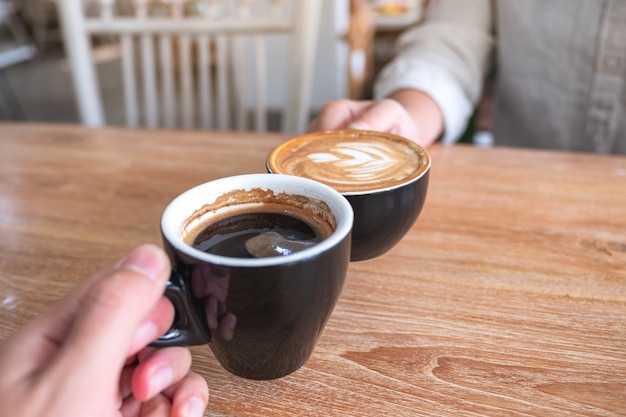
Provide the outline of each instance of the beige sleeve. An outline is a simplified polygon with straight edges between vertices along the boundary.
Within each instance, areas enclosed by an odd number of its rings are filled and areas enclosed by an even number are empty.
[[[433,98],[442,111],[445,126],[443,141],[447,143],[456,141],[464,131],[481,93],[483,83],[494,45],[493,23],[495,12],[494,0],[433,0],[427,10],[424,22],[403,34],[398,41],[396,57],[383,69],[377,78],[375,89],[375,98],[383,98],[402,88],[413,88],[423,91]]]

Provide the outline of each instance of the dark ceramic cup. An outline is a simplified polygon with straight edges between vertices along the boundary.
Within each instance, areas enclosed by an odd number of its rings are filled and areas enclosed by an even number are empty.
[[[353,214],[350,206],[340,193],[321,183],[299,177],[273,175],[265,173],[222,178],[190,189],[173,200],[164,211],[161,222],[164,246],[172,262],[173,268],[166,294],[176,308],[176,317],[172,328],[152,345],[159,346],[188,346],[208,343],[218,361],[231,373],[250,379],[272,379],[282,377],[300,368],[310,356],[340,295],[349,263]],[[288,255],[255,258],[212,253],[210,247],[205,248],[199,243],[210,230],[220,229],[222,234],[256,233],[268,224],[256,225],[258,212],[293,216],[322,234],[319,242]]]
[[[352,206],[355,215],[352,236],[351,261],[367,260],[382,255],[397,244],[417,220],[426,198],[431,160],[426,150],[412,141],[396,135],[372,131],[340,130],[313,133],[293,138],[276,147],[267,158],[267,169],[270,173],[295,175],[312,179],[330,186],[343,194]]]

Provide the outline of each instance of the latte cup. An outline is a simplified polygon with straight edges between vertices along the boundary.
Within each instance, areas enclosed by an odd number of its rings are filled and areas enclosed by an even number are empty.
[[[348,200],[354,211],[351,260],[356,261],[372,259],[385,253],[397,244],[414,224],[422,209],[426,198],[431,160],[426,150],[414,142],[400,136],[380,132],[356,130],[340,130],[311,133],[293,138],[283,143],[271,151],[266,162],[268,173],[294,175],[315,180],[334,188]]]
[[[174,199],[164,211],[161,221],[162,241],[174,267],[165,293],[176,309],[174,325],[152,346],[187,346],[208,344],[220,364],[231,373],[250,379],[271,379],[283,377],[300,368],[310,356],[340,295],[349,263],[353,214],[351,207],[338,191],[316,181],[294,176],[281,176],[264,173],[223,178],[194,187]],[[286,254],[258,257],[253,253],[243,256],[237,252],[239,245],[248,249],[249,235],[259,235],[276,224],[283,230],[296,230],[318,236],[317,240]]]

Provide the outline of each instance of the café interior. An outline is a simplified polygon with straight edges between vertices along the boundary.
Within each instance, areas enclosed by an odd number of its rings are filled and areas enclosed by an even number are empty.
[[[85,73],[73,67],[69,57],[76,45],[66,39],[77,38],[75,34],[64,35],[62,18],[55,0],[3,0],[0,4],[1,32],[0,79],[0,119],[49,122],[82,122],[78,86],[85,83]],[[321,6],[313,30],[315,44],[304,52],[312,69],[299,83],[305,82],[311,92],[306,100],[306,120],[314,117],[326,102],[342,98],[366,99],[371,97],[372,81],[376,73],[393,55],[394,41],[402,31],[420,22],[426,1],[420,0],[321,0]],[[145,125],[148,120],[129,122],[124,95],[127,90],[119,34],[110,29],[89,35],[89,57],[96,75],[103,116],[97,124],[120,125]],[[267,129],[280,131],[280,118],[287,105],[287,69],[291,64],[292,51],[288,34],[270,36],[263,61],[253,61],[251,47],[243,54],[220,58],[237,67],[248,66],[248,71],[240,76],[249,78],[263,66],[267,114]],[[291,1],[234,1],[217,0],[195,1],[151,0],[133,2],[145,6],[147,15],[173,19],[173,6],[186,8],[181,13],[192,18],[203,16],[218,19],[251,13],[261,15],[271,7],[285,7],[290,14]],[[104,5],[111,5],[115,14],[125,18],[137,13],[132,0],[110,1],[87,0],[82,2],[88,16],[102,17]],[[169,96],[164,93],[161,102],[167,114],[166,101],[175,102],[176,89],[181,83],[181,58],[174,38],[173,51],[152,66],[173,65],[173,75],[169,82],[175,84]],[[244,112],[251,113],[256,104],[251,92],[240,93],[244,102]],[[143,83],[140,60],[141,47],[135,44],[136,83]],[[224,100],[234,100],[235,90],[252,89],[252,84],[245,86],[232,87]],[[184,125],[182,121],[163,121],[168,118],[162,115],[161,126],[171,127]],[[164,91],[158,80],[152,87],[143,88]],[[218,58],[213,50],[210,64],[215,66]],[[191,59],[193,66],[198,57],[193,49]],[[175,39],[177,28],[170,31]]]

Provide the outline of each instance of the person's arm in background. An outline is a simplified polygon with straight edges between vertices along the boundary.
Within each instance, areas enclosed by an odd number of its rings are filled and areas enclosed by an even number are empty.
[[[366,129],[391,132],[410,138],[421,144],[428,146],[440,138],[446,143],[454,142],[461,136],[480,96],[493,44],[492,30],[494,9],[493,0],[435,0],[429,5],[425,21],[415,28],[408,31],[399,38],[397,56],[377,76],[374,101],[337,100],[326,104],[317,118],[310,123],[309,130],[330,130],[344,128]]]

